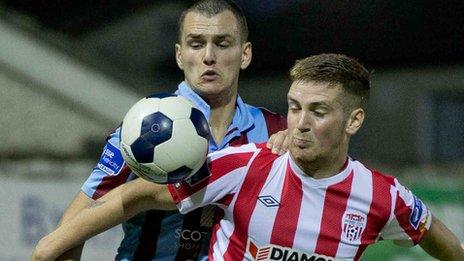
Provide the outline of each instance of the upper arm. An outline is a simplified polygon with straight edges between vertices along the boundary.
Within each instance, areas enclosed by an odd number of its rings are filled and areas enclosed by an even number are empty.
[[[119,147],[120,137],[120,129],[118,128],[109,136],[106,143],[103,148],[99,159],[90,175],[81,188],[84,193],[89,197],[96,199],[104,195],[109,191],[126,182],[129,178],[131,171],[125,163]]]
[[[432,221],[432,214],[429,208],[416,196],[408,189],[400,184],[396,179],[394,179],[390,190],[391,196],[391,208],[390,219],[386,226],[382,229],[381,234],[382,238],[392,240],[394,240],[395,244],[405,246],[412,246],[419,243],[423,238],[430,226]]]
[[[459,240],[457,238],[440,220],[433,216],[432,221],[430,228],[422,240],[419,244],[428,254],[436,258],[443,260],[464,260],[464,251],[460,244]]]

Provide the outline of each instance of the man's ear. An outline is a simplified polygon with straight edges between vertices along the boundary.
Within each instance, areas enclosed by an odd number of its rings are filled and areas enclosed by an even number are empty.
[[[242,45],[242,52],[241,69],[243,70],[247,68],[251,62],[252,56],[252,46],[251,42],[247,42],[243,44]]]
[[[182,71],[183,69],[182,56],[181,51],[181,47],[179,43],[176,43],[175,46],[175,51],[176,61],[178,66]]]
[[[346,126],[346,132],[351,135],[354,135],[361,127],[363,123],[365,117],[365,113],[363,109],[361,108],[357,108],[350,113]]]

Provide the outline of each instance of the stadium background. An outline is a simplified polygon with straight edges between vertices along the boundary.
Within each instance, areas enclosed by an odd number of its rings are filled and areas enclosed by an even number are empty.
[[[63,210],[82,184],[98,157],[106,135],[118,124],[131,104],[147,93],[173,91],[183,76],[173,60],[177,17],[189,1],[132,0],[110,1],[71,0],[64,1],[0,0],[0,227],[0,260],[26,260],[37,240],[55,226]],[[373,71],[373,89],[366,122],[361,132],[354,137],[350,154],[371,166],[396,176],[426,201],[435,213],[464,241],[464,55],[462,48],[464,42],[464,1],[306,1],[300,0],[280,1],[237,0],[247,15],[254,55],[252,64],[241,76],[239,91],[247,102],[285,113],[286,105],[285,94],[289,84],[287,71],[296,59],[323,52],[340,52],[356,57]],[[122,232],[116,228],[87,242],[83,260],[111,260]],[[383,243],[369,249],[364,260],[427,260],[418,248],[406,249]]]

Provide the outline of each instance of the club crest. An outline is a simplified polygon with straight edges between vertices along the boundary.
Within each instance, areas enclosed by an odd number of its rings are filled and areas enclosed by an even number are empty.
[[[366,221],[367,219],[365,215],[360,213],[345,213],[343,219],[342,229],[344,238],[351,242],[359,240],[361,235],[364,230],[366,226]]]

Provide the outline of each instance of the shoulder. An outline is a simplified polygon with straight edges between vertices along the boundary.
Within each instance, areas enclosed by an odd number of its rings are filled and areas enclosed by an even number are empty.
[[[381,182],[386,185],[395,186],[395,185],[397,181],[396,177],[382,173],[382,172],[375,170],[371,170],[372,174],[372,176]]]
[[[287,129],[287,122],[286,117],[280,114],[263,107],[257,107],[247,104],[248,109],[251,114],[252,114],[254,118],[261,117],[263,118],[268,130],[269,134],[272,134],[277,132],[278,131]]]
[[[372,186],[374,193],[378,193],[382,194],[383,200],[390,200],[394,204],[398,203],[395,201],[399,198],[403,199],[408,206],[413,199],[413,195],[411,191],[405,186],[401,184],[395,176],[389,175],[384,173],[377,170],[371,169],[356,161],[356,168],[358,173],[364,172],[361,170],[365,170],[365,173],[369,173],[371,177]]]
[[[375,186],[376,185],[381,185],[394,186],[396,178],[393,176],[389,175],[384,172],[378,170],[365,165],[365,164],[360,162],[355,159],[352,159],[353,165],[357,173],[361,172],[366,173],[372,177]]]
[[[272,111],[266,108],[262,107],[258,107],[247,104],[246,104],[249,111],[253,114],[259,114],[265,117],[266,121],[268,120],[271,121],[279,121],[286,120],[286,117],[278,113]]]
[[[107,142],[111,143],[115,146],[119,147],[119,144],[121,136],[121,125],[119,125],[119,126],[111,131],[110,134],[107,135]]]

